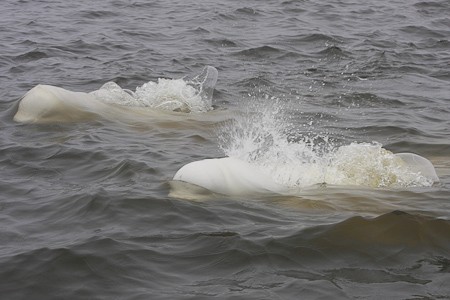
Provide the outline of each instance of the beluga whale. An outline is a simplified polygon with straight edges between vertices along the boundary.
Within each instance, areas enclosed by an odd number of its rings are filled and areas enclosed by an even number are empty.
[[[43,84],[39,84],[27,92],[19,101],[18,108],[13,118],[14,121],[22,123],[49,123],[72,122],[90,120],[101,117],[113,120],[126,118],[131,119],[133,114],[151,117],[169,115],[173,113],[203,113],[212,110],[212,97],[218,74],[217,70],[211,66],[206,66],[200,74],[192,78],[171,79],[159,78],[157,82],[150,81],[138,87],[133,91],[122,88],[114,82],[107,82],[100,89],[90,92],[81,92],[68,90],[61,87]]]
[[[213,193],[232,196],[257,194],[300,195],[303,190],[324,185],[366,188],[405,189],[413,187],[428,186],[438,183],[439,179],[431,162],[427,159],[419,155],[411,153],[399,153],[395,154],[382,148],[381,151],[373,151],[373,156],[379,155],[378,157],[366,158],[360,156],[351,148],[372,147],[380,147],[371,145],[359,144],[345,146],[336,152],[332,160],[326,159],[330,162],[325,165],[318,165],[317,161],[305,163],[300,163],[296,165],[271,162],[265,164],[250,162],[235,157],[226,157],[200,160],[189,163],[180,168],[173,177],[173,181],[181,182],[203,188]],[[177,194],[182,196],[183,192],[171,193]],[[357,149],[361,152],[365,149]],[[174,184],[175,190],[178,185]]]

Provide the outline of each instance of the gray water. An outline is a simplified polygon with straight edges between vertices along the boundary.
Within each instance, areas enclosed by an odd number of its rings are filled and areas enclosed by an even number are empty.
[[[0,294],[2,299],[349,299],[448,299],[450,274],[450,3],[446,1],[373,1],[369,4],[356,1],[49,1],[3,0],[0,15],[0,127]],[[376,141],[392,152],[412,152],[431,160],[441,181],[430,187],[396,189],[320,186],[296,196],[259,196],[233,197],[213,195],[207,198],[184,200],[170,196],[172,175],[184,164],[201,159],[224,156],[222,135],[236,112],[253,113],[272,107],[293,137],[325,136],[338,145]],[[182,115],[172,118],[123,123],[101,118],[86,122],[47,124],[20,124],[12,121],[19,99],[36,84],[48,84],[87,93],[112,80],[128,90],[159,78],[179,78],[200,72],[208,64],[220,72],[213,99],[215,111],[199,115]]]

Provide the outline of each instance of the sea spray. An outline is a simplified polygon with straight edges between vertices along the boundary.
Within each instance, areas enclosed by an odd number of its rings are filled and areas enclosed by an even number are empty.
[[[136,107],[147,107],[165,110],[184,112],[205,112],[212,109],[212,99],[214,87],[217,81],[218,73],[214,67],[208,66],[204,68],[201,74],[196,76],[191,79],[169,79],[159,78],[157,82],[150,81],[136,88],[135,92],[122,88],[114,82],[107,82],[98,90],[90,93],[105,103]]]
[[[292,187],[296,187],[314,184],[318,181],[323,182],[324,178],[320,174],[325,174],[322,169],[326,167],[326,162],[321,154],[330,151],[334,146],[327,136],[322,134],[313,135],[309,130],[305,131],[305,125],[309,129],[312,123],[310,120],[301,124],[288,113],[290,104],[275,97],[265,96],[261,98],[253,97],[251,101],[246,105],[242,113],[219,129],[218,134],[221,148],[227,156],[238,158],[260,167],[261,171],[269,175],[278,183]],[[309,176],[302,176],[308,172]],[[300,126],[301,130],[296,129]]]
[[[384,149],[380,143],[373,142],[371,143],[353,143],[339,147],[334,152],[327,154],[330,158],[326,171],[325,178],[327,183],[337,185],[355,185],[371,187],[390,187],[394,188],[424,186],[431,186],[433,182],[438,180],[432,165],[426,165],[421,166],[407,163],[402,157]],[[427,160],[414,154],[408,154],[427,161]],[[428,171],[431,166],[432,171]]]
[[[424,164],[419,167],[412,165],[401,157],[383,148],[381,144],[376,142],[366,143],[355,142],[345,145],[340,145],[325,132],[315,129],[311,120],[298,120],[289,114],[289,102],[274,97],[267,96],[258,98],[253,97],[249,103],[244,106],[241,113],[218,129],[219,144],[225,155],[243,160],[258,167],[260,171],[269,176],[277,183],[290,188],[301,188],[324,183],[332,185],[354,185],[359,186],[393,188],[424,186],[430,186],[438,180],[432,164]],[[415,155],[409,154],[428,162],[425,158]],[[294,114],[297,119],[300,114]]]

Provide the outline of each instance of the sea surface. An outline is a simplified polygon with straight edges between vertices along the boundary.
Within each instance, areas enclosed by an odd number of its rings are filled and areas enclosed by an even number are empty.
[[[450,299],[450,4],[449,0],[420,1],[284,0],[166,1],[122,0],[87,1],[37,0],[1,0],[0,21],[0,299]],[[127,91],[174,79],[189,83],[209,65],[219,72],[211,100],[213,110],[167,114],[143,107],[159,117],[128,114],[125,119],[99,117],[91,120],[45,123],[20,123],[13,120],[21,96],[38,84],[54,85],[71,91],[92,92],[111,80]],[[194,161],[233,155],[272,162],[271,167],[284,164],[277,176],[294,186],[318,174],[301,167],[302,160],[322,161],[343,147],[357,149],[346,154],[355,181],[344,185],[320,180],[293,195],[257,194],[230,196],[205,192],[183,197],[174,193],[172,177],[184,165]],[[383,172],[366,165],[384,150],[394,153],[412,152],[432,161],[440,182],[402,181],[387,185],[382,174],[369,183],[357,181],[371,172]]]

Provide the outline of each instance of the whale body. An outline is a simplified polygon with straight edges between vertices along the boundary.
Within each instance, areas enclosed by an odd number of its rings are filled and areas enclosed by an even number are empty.
[[[70,91],[60,87],[40,84],[34,87],[25,94],[19,102],[13,120],[20,123],[62,123],[95,120],[100,118],[120,122],[127,124],[133,124],[137,122],[145,122],[162,120],[178,120],[180,116],[187,115],[168,109],[122,105],[114,103],[110,103],[101,98],[103,90],[98,90],[90,93]],[[192,115],[190,119],[197,119],[197,115]],[[115,94],[119,97],[123,97],[124,92],[121,94]]]
[[[268,175],[261,167],[236,158],[228,157],[213,159],[206,159],[193,162],[187,164],[177,171],[173,178],[174,181],[178,181],[194,185],[208,190],[214,193],[229,195],[268,194],[294,195],[308,186],[292,186],[281,184]],[[399,177],[393,182],[391,186],[378,186],[381,187],[410,187],[411,185],[402,186],[405,180],[412,177],[419,178],[416,184],[425,186],[429,186],[440,181],[431,162],[427,159],[418,155],[410,153],[392,154],[398,160],[398,166],[402,166],[405,173],[399,173]],[[329,178],[320,177],[316,181],[312,181],[311,185],[321,184],[324,183],[334,185],[356,186],[377,187],[375,186],[362,184],[358,181],[349,184],[348,180],[339,182],[339,178]],[[381,174],[373,174],[373,178],[377,179]],[[384,170],[385,174],[389,174],[390,170]],[[369,170],[360,170],[363,172],[369,172]],[[294,169],[294,165],[288,167]],[[176,188],[178,185],[172,185]],[[349,174],[350,179],[352,174]]]
[[[239,159],[228,157],[223,158],[207,159],[193,162],[184,166],[174,174],[173,180],[182,181],[202,187],[212,192],[227,195],[241,195],[259,193],[274,193],[281,194],[287,192],[287,188],[275,182],[268,176],[261,172],[259,168]]]
[[[14,121],[24,123],[52,123],[81,121],[93,119],[99,116],[112,120],[119,119],[126,122],[133,122],[133,118],[140,115],[144,118],[162,115],[169,116],[173,113],[202,113],[212,111],[212,97],[218,74],[217,69],[211,66],[206,66],[201,73],[189,80],[181,79],[169,79],[159,78],[157,83],[150,81],[136,88],[135,92],[127,89],[123,89],[115,82],[106,82],[100,89],[87,93],[70,91],[59,87],[48,85],[37,85],[26,93],[19,102],[17,113],[13,116]]]
[[[14,121],[24,123],[39,123],[66,122],[91,119],[98,115],[101,111],[107,109],[107,105],[101,102],[91,95],[87,93],[70,91],[59,87],[48,85],[37,85],[25,94],[19,103],[17,112],[14,116]]]

